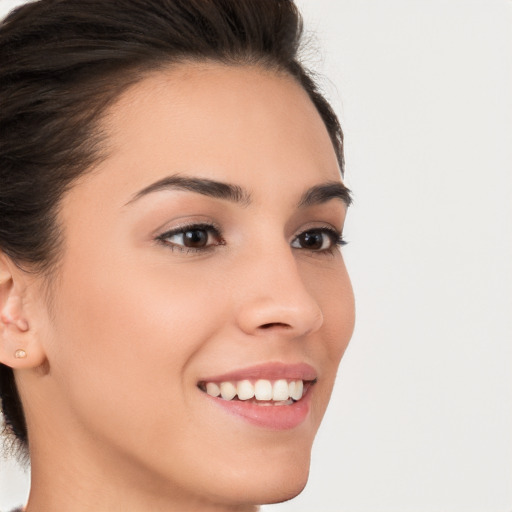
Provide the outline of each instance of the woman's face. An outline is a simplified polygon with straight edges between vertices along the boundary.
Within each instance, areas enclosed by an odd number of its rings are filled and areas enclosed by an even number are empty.
[[[102,126],[108,136],[109,157],[95,170],[83,178],[65,196],[60,213],[65,242],[43,341],[50,368],[39,395],[51,397],[53,424],[63,450],[72,449],[88,467],[102,468],[111,482],[184,501],[238,504],[279,501],[296,495],[306,483],[312,442],[329,400],[337,368],[353,330],[354,314],[353,294],[338,243],[346,214],[345,194],[332,144],[321,118],[305,92],[291,78],[257,68],[190,64],[152,75],[127,91],[110,111]],[[232,398],[234,388],[245,398],[255,391],[260,400]]]

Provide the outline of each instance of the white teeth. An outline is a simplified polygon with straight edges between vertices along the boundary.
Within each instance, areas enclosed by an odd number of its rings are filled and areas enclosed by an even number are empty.
[[[220,389],[221,395],[224,400],[231,400],[236,396],[237,392],[237,390],[235,386],[230,382],[222,382],[220,385]]]
[[[296,380],[298,381],[294,381],[295,385],[292,393],[290,393],[291,398],[295,400],[299,400],[302,398],[303,392],[303,381],[301,380]]]
[[[237,393],[239,400],[247,400],[253,398],[255,394],[255,390],[253,385],[252,384],[249,380],[244,380],[237,383]]]
[[[272,399],[275,401],[281,401],[288,400],[289,396],[289,386],[287,380],[282,379],[275,382],[273,386],[273,394]]]
[[[256,382],[254,387],[255,391],[255,396],[257,400],[266,400],[264,401],[272,400],[273,391],[272,387],[272,383],[268,380],[261,379]]]
[[[253,384],[250,380],[244,380],[237,382],[230,382],[228,381],[220,383],[208,382],[203,389],[209,395],[213,397],[221,396],[225,400],[231,400],[238,396],[238,399],[244,401],[254,398],[259,401],[270,402],[266,405],[289,405],[293,403],[291,399],[297,401],[302,398],[304,390],[304,384],[302,380],[288,381],[284,379],[273,381],[264,379],[260,379]]]
[[[210,396],[217,397],[220,395],[220,387],[215,383],[211,382],[206,384],[206,391]]]

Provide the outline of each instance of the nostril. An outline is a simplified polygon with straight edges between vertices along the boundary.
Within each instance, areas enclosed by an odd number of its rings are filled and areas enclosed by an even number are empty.
[[[275,323],[270,323],[264,324],[259,327],[262,329],[269,329],[275,327],[284,327],[288,328],[290,327],[289,325],[284,323],[274,322]]]

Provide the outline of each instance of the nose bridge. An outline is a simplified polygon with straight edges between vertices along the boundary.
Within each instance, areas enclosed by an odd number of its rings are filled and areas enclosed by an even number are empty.
[[[284,244],[265,248],[246,261],[245,274],[245,289],[238,307],[238,323],[245,332],[252,334],[262,334],[270,329],[279,331],[293,337],[301,336],[318,330],[323,322],[323,315],[320,306],[305,285],[295,258],[289,245]]]

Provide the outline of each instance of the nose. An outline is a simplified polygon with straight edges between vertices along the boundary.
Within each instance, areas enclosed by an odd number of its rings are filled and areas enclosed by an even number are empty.
[[[318,331],[323,323],[323,314],[320,306],[311,293],[306,287],[291,249],[287,246],[284,250],[264,255],[260,253],[256,258],[246,261],[243,294],[237,298],[237,321],[241,330],[250,335],[262,335],[271,332],[290,338],[297,338]]]

